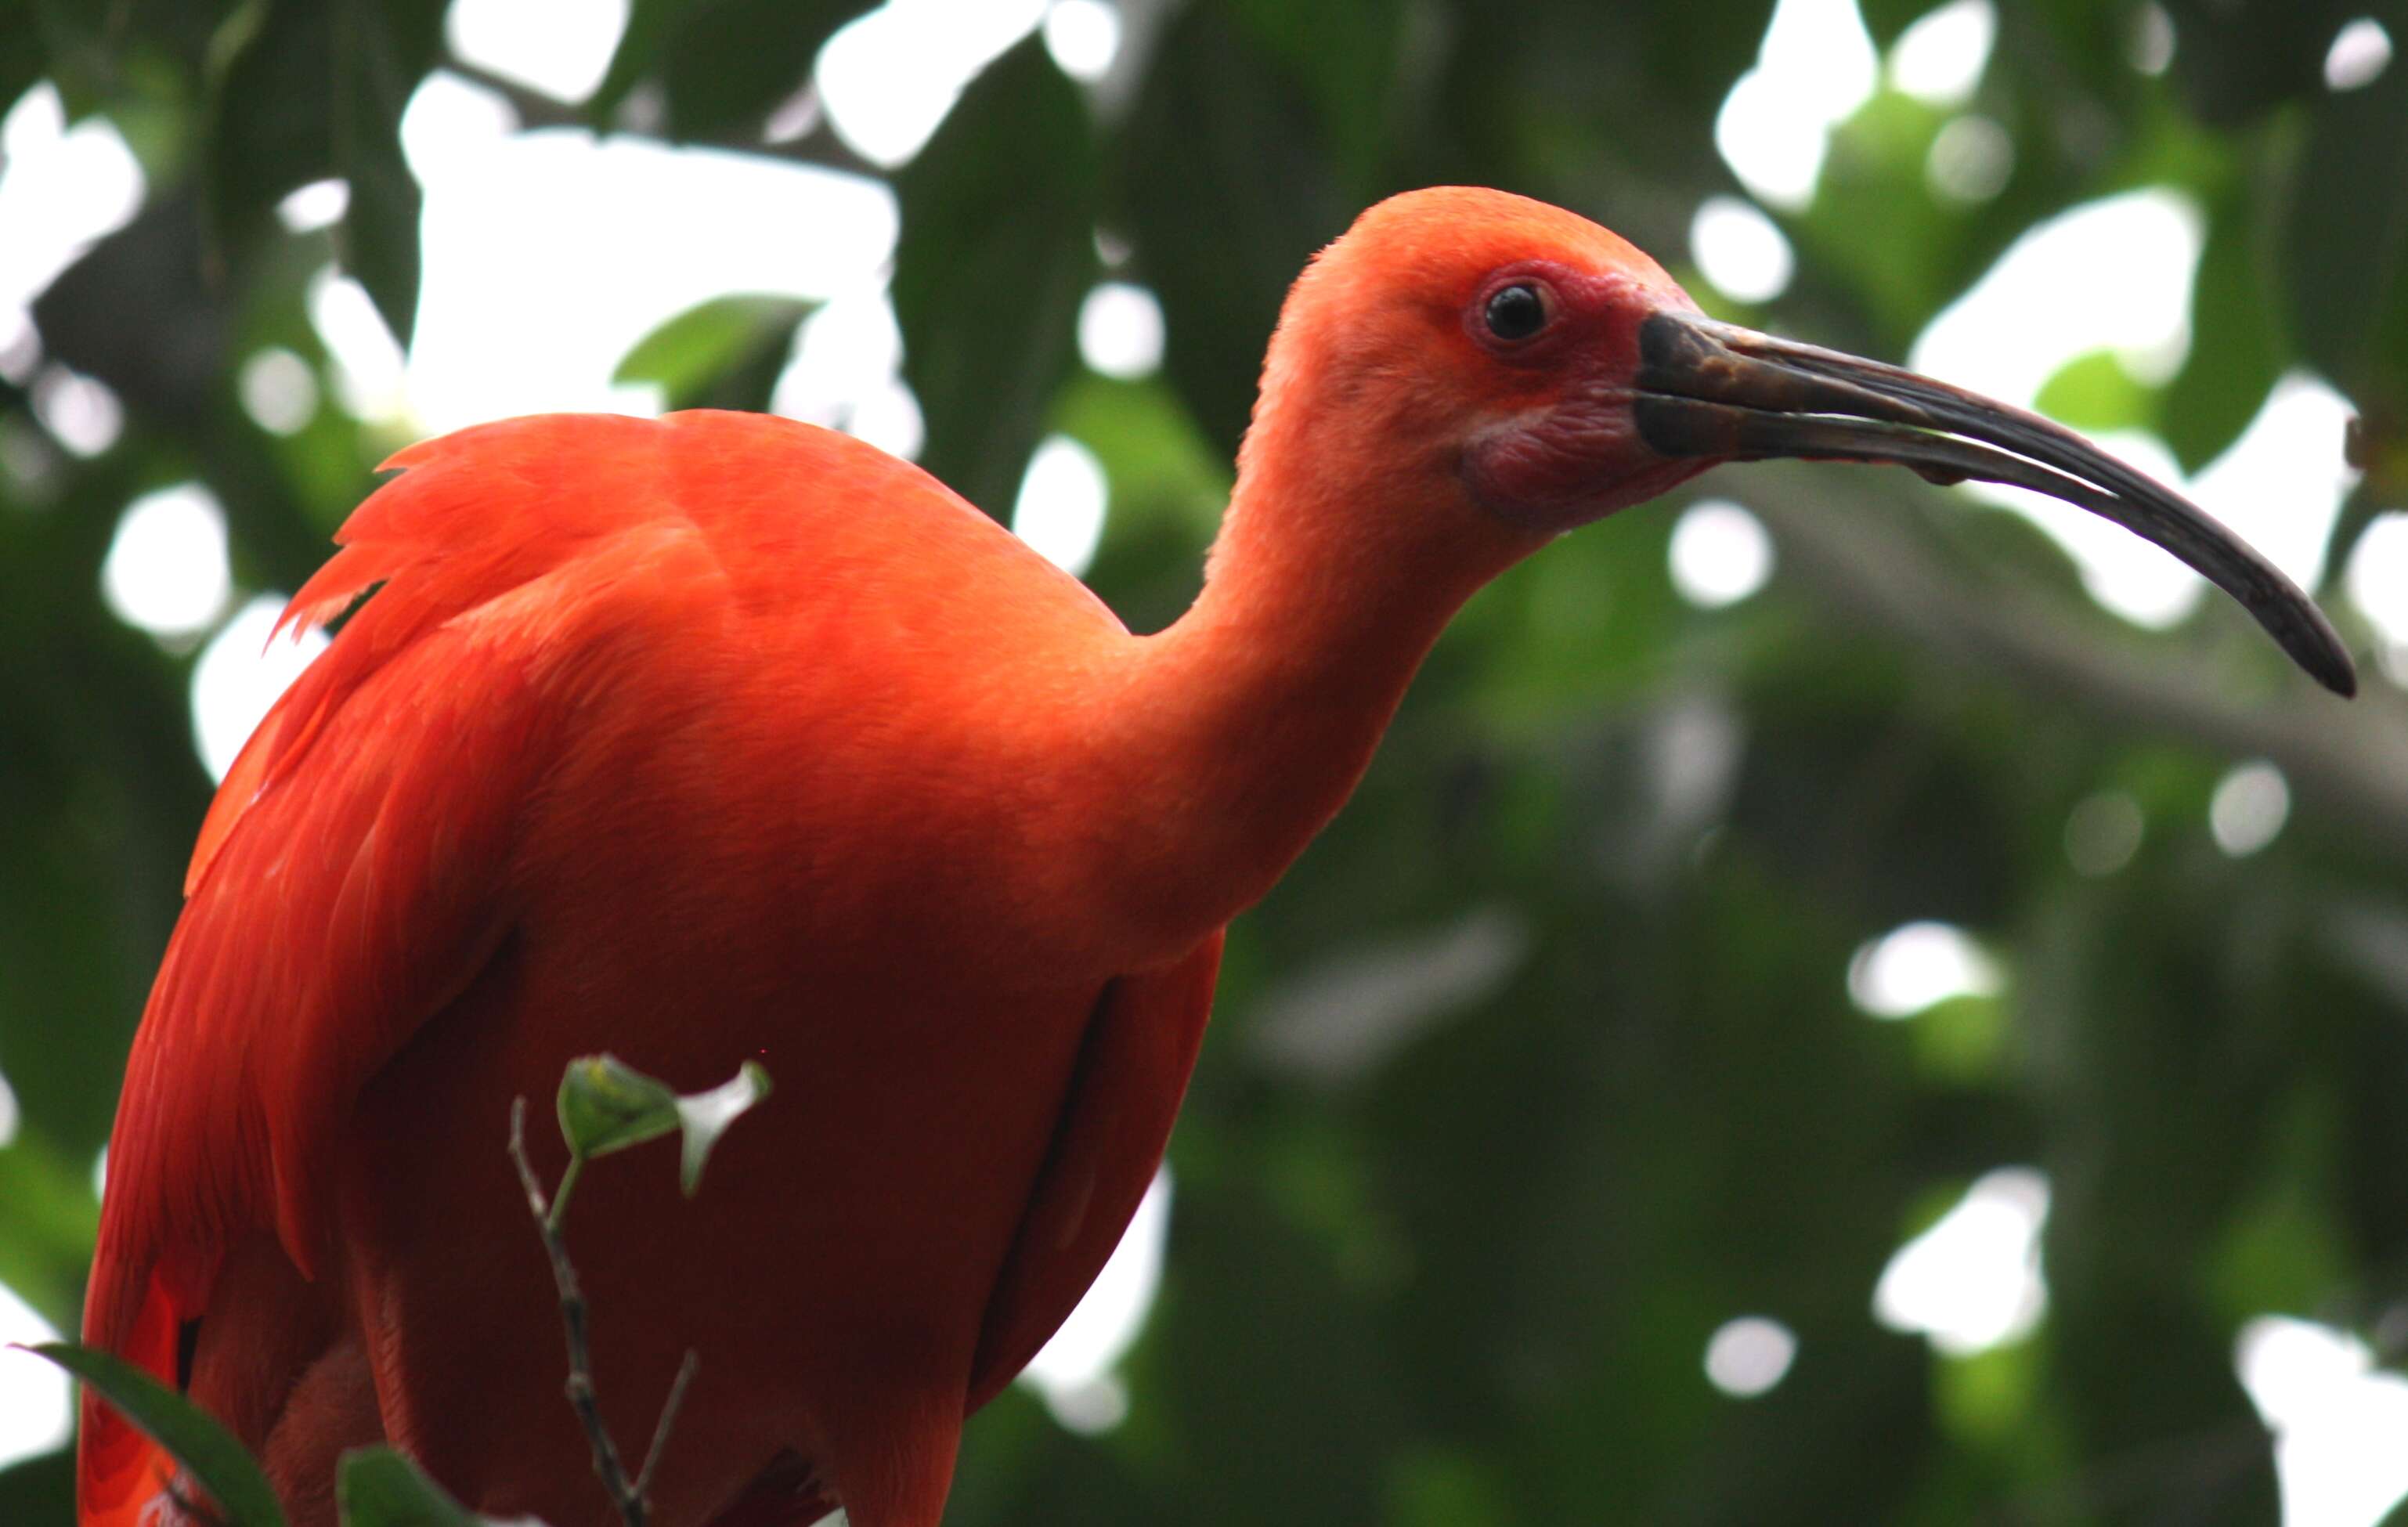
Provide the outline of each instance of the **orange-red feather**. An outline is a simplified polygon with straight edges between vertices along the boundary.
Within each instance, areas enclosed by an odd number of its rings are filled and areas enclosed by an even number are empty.
[[[412,448],[339,535],[342,550],[294,597],[285,621],[308,626],[353,610],[335,641],[275,706],[230,771],[201,831],[179,922],[130,1057],[86,1320],[86,1337],[171,1378],[180,1324],[210,1318],[221,1264],[241,1237],[270,1232],[304,1275],[322,1276],[362,1092],[436,1017],[454,1009],[510,938],[540,976],[510,1019],[573,1053],[579,1023],[677,1025],[666,988],[622,1010],[577,989],[580,956],[544,942],[554,926],[617,949],[609,918],[674,918],[681,897],[725,896],[720,922],[692,919],[696,957],[747,973],[785,938],[867,937],[843,886],[811,886],[810,865],[756,866],[723,890],[713,870],[781,841],[897,881],[885,905],[959,875],[950,862],[877,863],[882,810],[954,834],[986,821],[1021,831],[969,762],[954,780],[910,763],[927,735],[1041,754],[1047,739],[1013,737],[1038,691],[1125,634],[1095,598],[916,469],[826,432],[759,416],[691,413],[655,421],[557,415],[486,426]],[[1208,1006],[1218,941],[1173,972],[1126,978],[1098,1013],[1083,1075],[1070,1076],[1093,998],[997,997],[995,1022],[1027,1004],[1029,1077],[989,1077],[1006,1118],[1060,1120],[998,1155],[1004,1228],[1038,1205],[1026,1245],[997,1241],[983,1347],[961,1352],[963,1396],[982,1399],[1032,1354],[1100,1266],[1158,1159]],[[102,1406],[87,1403],[80,1461],[84,1527],[128,1521],[165,1476],[165,1462]],[[1039,905],[1075,871],[1036,844],[1003,906]],[[815,755],[760,717],[791,691],[818,720]],[[823,798],[781,800],[780,775],[809,760],[822,772]],[[916,774],[927,799],[898,798],[878,771],[888,760]],[[1000,959],[1012,930],[985,926],[958,942]],[[479,1120],[464,1159],[498,1161],[492,1120]],[[656,886],[592,885],[595,863],[615,863]],[[933,918],[993,923],[929,896]],[[773,1020],[823,1023],[878,1020],[838,1012]],[[968,571],[989,584],[974,606],[959,597]],[[919,654],[927,683],[899,685]]]

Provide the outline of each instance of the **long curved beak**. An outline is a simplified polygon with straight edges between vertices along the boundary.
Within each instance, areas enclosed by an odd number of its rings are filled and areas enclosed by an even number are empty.
[[[2353,664],[2334,630],[2312,599],[2275,566],[2199,507],[2049,420],[1902,369],[1666,308],[1641,321],[1634,417],[1641,436],[1660,455],[1735,461],[1794,458],[1900,464],[1942,484],[1974,478],[2031,489],[2100,514],[2163,548],[2238,600],[2297,664],[2328,689],[2347,697],[2357,691]]]

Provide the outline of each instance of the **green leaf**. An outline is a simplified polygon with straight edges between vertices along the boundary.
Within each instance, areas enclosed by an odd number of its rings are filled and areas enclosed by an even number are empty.
[[[790,350],[796,327],[818,305],[810,302],[770,294],[731,294],[704,302],[667,320],[642,338],[624,358],[612,375],[614,383],[655,383],[663,389],[665,407],[674,410],[705,406],[762,409]]]
[[[679,1096],[675,1105],[682,1137],[681,1180],[683,1192],[690,1197],[696,1192],[709,1154],[732,1122],[767,1096],[772,1087],[767,1071],[756,1062],[747,1061],[728,1082],[705,1092]]]
[[[2009,1032],[2005,1006],[1996,996],[1962,995],[1942,1001],[1917,1017],[1908,1031],[1910,1042],[1921,1073],[1938,1082],[1976,1087],[1998,1074]]]
[[[607,1053],[572,1060],[565,1073],[557,1105],[562,1132],[574,1156],[583,1159],[608,1154],[675,1131],[682,1133],[681,1182],[689,1197],[696,1191],[708,1155],[731,1124],[770,1092],[768,1073],[756,1063],[747,1061],[728,1082],[700,1092],[681,1095],[656,1078],[638,1071]]]
[[[1008,50],[969,87],[936,136],[896,180],[902,227],[893,284],[893,301],[905,343],[905,377],[921,405],[928,431],[920,464],[982,509],[1007,515],[1056,387],[1073,369],[1077,314],[1094,277],[1097,160],[1085,104],[1036,37]]]
[[[2283,250],[2294,336],[2304,358],[2363,405],[2408,388],[2408,378],[2388,373],[2384,339],[2403,322],[2401,256],[2408,251],[2408,70],[2393,68],[2359,91],[2329,94],[2315,105],[2311,128],[2298,144]]]
[[[44,76],[45,58],[42,38],[34,7],[27,6],[10,6],[0,9],[0,102],[12,106],[22,93]]]
[[[1286,291],[1312,252],[1342,231],[1360,206],[1344,189],[1315,104],[1254,37],[1238,29],[1221,7],[1197,4],[1182,8],[1166,28],[1114,156],[1117,229],[1134,241],[1136,276],[1155,289],[1167,321],[1164,373],[1223,460],[1233,456],[1253,406],[1266,346]]]
[[[2042,385],[2034,403],[2036,409],[2075,428],[2092,432],[2139,427],[2149,421],[2151,400],[2147,390],[2129,374],[2112,350],[2100,350],[2083,354],[2067,363]]]
[[[2010,1436],[2015,1428],[2028,1423],[2041,1382],[2042,1354],[2037,1342],[2024,1340],[1935,1363],[1933,1375],[1933,1405],[1944,1426],[1958,1438],[1975,1441]]]
[[[498,1519],[472,1512],[456,1501],[410,1459],[390,1447],[377,1446],[346,1452],[338,1467],[336,1495],[343,1527],[505,1527],[505,1522],[535,1524],[533,1518]]]
[[[1934,7],[1937,0],[1859,0],[1858,9],[1865,28],[1879,48],[1886,49],[1913,23]]]
[[[617,109],[640,84],[657,84],[666,119],[664,136],[676,139],[724,136],[752,138],[777,107],[806,85],[822,45],[842,24],[871,7],[867,0],[635,0],[605,78],[590,101],[589,111],[598,120]]]
[[[2282,370],[2286,357],[2267,293],[2272,280],[2253,230],[2258,210],[2243,185],[2218,198],[2211,207],[2206,236],[2193,289],[2191,317],[2192,346],[2184,365],[2166,390],[2160,408],[2159,430],[2186,471],[2196,472],[2229,447],[2255,417]]]
[[[395,338],[407,347],[412,333],[420,274],[418,224],[423,197],[399,147],[399,121],[414,90],[441,56],[444,7],[440,0],[392,0],[382,5],[244,5],[212,36],[208,53],[205,166],[199,181],[214,259],[227,259],[275,233],[273,207],[293,189],[335,177],[348,183],[351,198],[337,239],[346,270],[363,283]]]
[[[130,1423],[166,1449],[219,1506],[218,1520],[226,1527],[283,1527],[285,1517],[265,1476],[238,1442],[215,1420],[187,1398],[167,1388],[144,1369],[112,1354],[72,1343],[53,1342],[22,1348],[69,1372],[105,1398]]]
[[[1381,161],[1395,146],[1391,97],[1406,34],[1403,6],[1396,0],[1360,0],[1345,6],[1297,6],[1283,0],[1230,0],[1226,8],[1233,21],[1278,58],[1285,72],[1312,96],[1329,141],[1350,184],[1376,184]]]
[[[1790,224],[1808,257],[1843,280],[1889,343],[1898,344],[1920,330],[1950,297],[1965,213],[1928,193],[1927,164],[1943,120],[1939,110],[1897,93],[1878,93],[1834,131],[1813,204]],[[1883,229],[1879,238],[1863,236],[1868,226]]]
[[[75,1517],[75,1463],[71,1444],[0,1469],[0,1520],[14,1522],[71,1522]]]
[[[664,1084],[605,1053],[573,1060],[565,1072],[556,1106],[562,1133],[574,1157],[598,1157],[659,1136],[681,1127],[677,1094]]]

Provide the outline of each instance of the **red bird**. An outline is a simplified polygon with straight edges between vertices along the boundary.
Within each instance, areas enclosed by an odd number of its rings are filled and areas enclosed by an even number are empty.
[[[698,1200],[636,1161],[587,1175],[578,1223],[641,1228],[579,1239],[604,1406],[621,1437],[644,1435],[688,1345],[702,1363],[653,1491],[659,1520],[767,1527],[844,1506],[854,1527],[926,1527],[940,1518],[964,1420],[1010,1379],[1074,1306],[1127,1223],[1162,1152],[1204,1029],[1226,922],[1261,897],[1349,795],[1424,654],[1469,594],[1553,537],[1728,461],[1799,455],[2023,483],[2120,521],[2235,593],[2305,669],[2346,694],[2350,662],[2308,597],[2199,510],[2049,422],[1893,368],[1711,321],[1645,254],[1572,213],[1491,191],[1442,188],[1383,202],[1311,264],[1283,307],[1202,595],[1168,631],[1133,636],[1094,595],[921,470],[838,434],[742,413],[522,418],[406,450],[284,619],[323,623],[377,589],[251,738],[203,823],[178,925],[134,1046],[115,1131],[85,1337],[182,1386],[259,1452],[297,1524],[327,1524],[338,1452],[390,1438],[477,1509],[576,1527],[610,1517],[569,1407],[550,1277],[500,1141],[512,1098],[550,1096],[568,1057],[603,1049],[688,1088],[765,1055],[781,1093],[728,1136]],[[82,1527],[134,1524],[171,1478],[165,1455],[87,1395],[79,1463]]]

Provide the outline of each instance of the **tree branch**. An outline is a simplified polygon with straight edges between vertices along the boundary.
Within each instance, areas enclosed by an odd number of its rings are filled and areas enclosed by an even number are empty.
[[[524,129],[563,126],[591,129],[594,124],[580,107],[467,60],[455,50],[447,48],[440,57],[439,67],[507,100]]]
[[[656,134],[640,135],[688,146],[723,149],[880,179],[886,171],[850,148],[836,135],[824,111],[817,114],[809,130],[784,141],[771,142],[765,136],[677,138]],[[597,122],[584,107],[559,98],[464,58],[454,50],[445,50],[439,67],[502,97],[512,107],[523,128],[573,127],[602,135],[614,130]]]
[[[2295,682],[2281,700],[2255,706],[2235,703],[2229,671],[2208,662],[2159,656],[2101,630],[2099,617],[2003,583],[1971,587],[1895,524],[1897,505],[1912,486],[1818,468],[1787,474],[1777,491],[1749,500],[1777,538],[1786,567],[1844,616],[2004,678],[2050,700],[2070,701],[2114,729],[2176,735],[2229,755],[2264,757],[2281,768],[2300,797],[2401,857],[2408,857],[2408,706],[2379,682],[2350,705]]]

